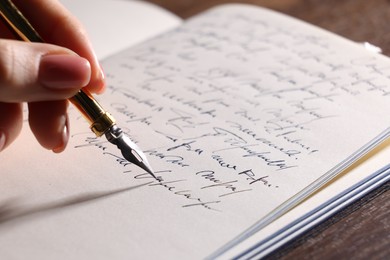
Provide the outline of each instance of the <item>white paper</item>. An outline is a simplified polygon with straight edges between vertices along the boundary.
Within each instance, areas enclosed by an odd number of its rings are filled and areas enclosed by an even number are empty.
[[[163,32],[171,29],[181,24],[182,20],[177,16],[157,6],[144,1],[130,0],[60,0],[82,23],[86,29],[99,59],[103,59],[119,51],[142,42]]]
[[[344,172],[334,180],[300,204],[266,227],[236,246],[225,252],[219,257],[222,259],[232,259],[241,256],[241,259],[250,259],[249,249],[255,247],[260,249],[260,245],[262,250],[257,252],[256,258],[264,257],[280,246],[313,227],[326,217],[352,202],[354,200],[344,198],[350,194],[343,195],[345,191],[360,183],[363,187],[358,190],[352,199],[362,196],[379,185],[389,180],[390,173],[388,169],[390,149],[390,141],[388,140],[366,156],[350,169]],[[302,222],[312,219],[315,215],[318,218],[306,223],[304,227],[293,232],[291,230],[295,228],[294,222],[299,219],[305,219]],[[321,206],[328,203],[332,198],[340,196],[335,202],[328,206],[327,211],[317,216],[316,212],[322,210]],[[277,242],[269,240],[270,236],[277,234]],[[364,182],[366,178],[370,178],[372,175],[373,183]],[[386,167],[381,169],[382,165]]]

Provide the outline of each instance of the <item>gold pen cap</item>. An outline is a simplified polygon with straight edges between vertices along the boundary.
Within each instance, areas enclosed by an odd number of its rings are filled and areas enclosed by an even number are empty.
[[[99,137],[106,133],[115,123],[115,119],[107,112],[103,109],[101,105],[96,101],[88,91],[84,90],[82,91],[80,90],[76,95],[69,99],[76,108],[81,112],[85,118],[90,124],[90,128],[95,134],[95,135]]]

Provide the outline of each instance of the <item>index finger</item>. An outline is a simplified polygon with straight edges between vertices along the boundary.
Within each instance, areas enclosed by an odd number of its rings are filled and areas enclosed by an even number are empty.
[[[18,7],[36,30],[46,42],[68,48],[75,52],[82,57],[87,59],[91,65],[91,80],[87,87],[94,92],[101,92],[104,88],[104,75],[101,68],[91,43],[83,26],[59,1],[53,0],[31,0],[27,1],[23,0],[13,0],[14,4]]]

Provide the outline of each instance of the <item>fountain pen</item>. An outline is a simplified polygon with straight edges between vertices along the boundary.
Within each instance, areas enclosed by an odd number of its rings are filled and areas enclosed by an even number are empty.
[[[69,99],[77,108],[89,122],[92,132],[98,137],[105,135],[106,139],[111,143],[117,146],[126,160],[138,166],[156,178],[145,156],[135,143],[131,141],[129,137],[116,125],[115,120],[109,113],[105,111],[102,107],[87,90],[79,90],[77,94]],[[12,2],[11,0],[0,0],[0,17],[14,34],[18,39],[29,42],[44,42],[42,38],[18,9]]]

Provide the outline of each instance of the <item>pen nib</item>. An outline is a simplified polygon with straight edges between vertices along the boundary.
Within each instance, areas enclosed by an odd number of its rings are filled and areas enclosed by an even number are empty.
[[[121,129],[115,125],[107,131],[105,135],[108,141],[116,145],[120,150],[125,159],[143,169],[150,174],[155,178],[156,178],[151,167],[148,162],[145,155],[143,153],[135,143],[131,141],[129,137],[123,133]]]

